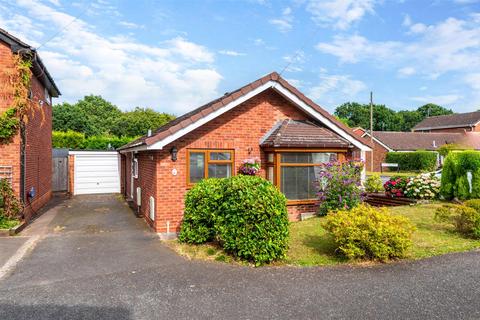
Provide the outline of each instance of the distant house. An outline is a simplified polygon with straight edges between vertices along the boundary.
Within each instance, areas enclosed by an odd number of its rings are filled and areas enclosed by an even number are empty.
[[[36,106],[28,116],[28,122],[24,123],[18,133],[13,138],[11,142],[0,144],[0,179],[6,179],[10,181],[16,195],[25,206],[24,217],[27,221],[31,218],[32,214],[50,200],[52,193],[52,146],[51,142],[52,120],[52,97],[57,97],[61,94],[35,49],[2,29],[0,29],[0,81],[1,85],[0,90],[0,114],[9,109],[14,99],[8,75],[14,66],[14,55],[27,55],[32,58],[32,77],[29,95],[30,102]]]
[[[244,160],[254,157],[261,158],[261,170],[259,174],[273,183],[287,196],[290,219],[298,219],[302,214],[316,211],[317,203],[314,184],[321,165],[326,162],[356,159],[356,155],[361,157],[370,149],[369,144],[360,137],[274,72],[264,77],[179,117],[148,135],[140,138],[120,148],[121,158],[121,187],[126,198],[131,200],[152,227],[164,236],[171,236],[178,232],[183,218],[185,193],[198,181],[210,177],[229,177],[236,174]]]
[[[429,133],[419,132],[403,132],[381,131],[374,131],[373,136],[373,171],[377,172],[381,170],[381,163],[385,163],[385,157],[388,152],[410,152],[419,150],[436,151],[443,145],[448,144],[454,144],[473,149],[480,150],[480,133],[470,132],[433,132]],[[354,128],[354,132],[359,135],[364,139],[370,142],[370,134],[364,128]],[[366,152],[366,166],[367,170],[371,170],[371,152]],[[440,155],[438,158],[439,164],[443,161]]]
[[[434,116],[426,118],[415,126],[411,131],[418,132],[480,132],[480,110],[475,112],[455,114],[440,116]]]

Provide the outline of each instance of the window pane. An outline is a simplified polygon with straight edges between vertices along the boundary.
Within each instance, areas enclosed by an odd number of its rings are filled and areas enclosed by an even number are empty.
[[[273,166],[269,166],[268,168],[267,166],[267,179],[272,183],[274,183],[274,168]]]
[[[273,153],[269,153],[268,155],[267,153],[267,161],[273,163],[274,161],[274,155]]]
[[[305,152],[307,153],[281,153],[281,162],[284,163],[325,163],[335,161],[337,160],[337,153],[311,153]]]
[[[211,152],[210,155],[210,159],[213,160],[231,160],[231,153],[229,152]]]
[[[197,182],[204,178],[205,160],[205,154],[203,153],[199,153],[193,152],[191,153],[190,154],[190,175],[189,180],[192,184],[193,183]]]
[[[231,164],[209,164],[208,167],[208,177],[211,178],[223,178],[230,177],[231,175]]]
[[[288,199],[293,200],[316,199],[316,189],[315,185],[316,177],[320,173],[320,168],[311,166],[313,167],[281,167],[281,190],[285,195]]]

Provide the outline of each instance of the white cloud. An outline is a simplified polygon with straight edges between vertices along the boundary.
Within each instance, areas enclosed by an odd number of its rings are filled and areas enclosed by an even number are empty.
[[[148,106],[164,111],[180,114],[209,100],[218,95],[217,88],[222,77],[212,65],[215,61],[215,55],[207,48],[182,37],[176,37],[155,45],[148,45],[126,36],[104,36],[96,32],[94,27],[80,19],[73,22],[73,17],[43,3],[31,0],[18,0],[17,3],[26,13],[24,18],[32,21],[31,30],[44,29],[47,25],[56,30],[70,23],[69,27],[39,50],[40,54],[63,94],[63,100],[75,101],[87,94],[99,94],[124,109],[136,106]],[[14,12],[1,12],[0,17],[8,16],[10,20],[15,17]],[[23,25],[11,25],[10,30],[16,34]],[[39,34],[34,36],[38,43],[43,37]]]
[[[131,29],[142,29],[146,26],[143,25],[140,25],[132,22],[124,21],[120,21],[119,24],[120,25],[126,28]]]
[[[352,79],[350,75],[336,75],[320,74],[320,83],[312,87],[308,92],[309,97],[315,100],[330,102],[334,101],[334,99],[340,99],[344,101],[348,98],[354,97],[359,93],[366,90],[367,86],[361,80]]]
[[[404,19],[402,23],[403,26],[407,26],[407,27],[411,25],[412,23],[411,17],[408,14],[404,16]]]
[[[219,54],[231,56],[244,56],[247,54],[239,52],[232,50],[221,50],[217,52],[219,53]]]
[[[298,50],[293,54],[284,56],[283,59],[287,64],[286,71],[295,72],[299,72],[303,70],[303,67],[302,67],[306,60],[304,51],[302,50]]]
[[[277,29],[281,32],[285,33],[291,30],[293,26],[292,23],[293,22],[292,11],[290,7],[286,7],[282,12],[282,16],[279,18],[271,19],[270,18],[269,23],[277,27]]]
[[[443,95],[433,96],[429,95],[427,96],[413,97],[409,98],[414,101],[418,101],[424,103],[432,103],[440,105],[450,105],[456,102],[462,98],[463,97],[456,94],[446,94],[448,95]]]
[[[298,89],[302,88],[303,86],[303,82],[302,80],[289,78],[290,79],[286,79],[290,84]]]
[[[480,73],[474,73],[470,74],[467,74],[464,79],[466,84],[468,85],[473,89],[480,93]]]
[[[402,77],[407,77],[415,74],[416,73],[416,69],[412,67],[404,67],[398,70],[398,75]]]
[[[362,19],[364,15],[369,13],[374,14],[374,7],[377,1],[375,0],[310,0],[307,5],[307,10],[312,14],[314,21],[323,26],[329,26],[331,25],[336,29],[346,30],[354,23]]]
[[[364,37],[357,35],[350,36],[335,36],[333,42],[330,43],[322,42],[316,45],[316,50],[333,55],[339,58],[340,62],[345,63],[355,63],[365,59],[383,60],[391,57],[395,55],[400,46],[400,43],[391,41],[387,42],[374,42],[370,41]]]
[[[417,71],[432,79],[450,71],[463,71],[480,70],[480,25],[474,21],[473,16],[466,20],[450,18],[436,24],[418,28],[410,41],[389,41],[377,42],[369,40],[359,35],[345,36],[337,36],[329,43],[324,42],[317,44],[316,48],[320,51],[336,56],[341,63],[356,63],[360,61],[369,61],[393,67],[399,69],[415,63]],[[420,24],[411,24],[410,29]]]

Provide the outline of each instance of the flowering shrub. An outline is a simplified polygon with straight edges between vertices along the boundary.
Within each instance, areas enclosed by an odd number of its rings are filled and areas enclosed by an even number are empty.
[[[257,174],[260,170],[261,164],[260,165],[260,160],[257,158],[251,158],[243,161],[242,164],[239,169],[239,172],[244,175],[251,175],[253,176]]]
[[[318,186],[319,210],[319,214],[325,215],[330,211],[340,209],[350,209],[360,204],[363,199],[363,194],[360,188],[361,182],[361,173],[364,163],[351,161],[346,163],[328,163],[321,167],[317,182]]]
[[[407,184],[405,195],[410,198],[423,199],[433,199],[438,197],[440,190],[440,179],[433,174],[425,173],[426,174],[421,174],[410,180]]]
[[[365,184],[365,191],[371,193],[377,193],[383,190],[383,184],[381,179],[379,175],[377,174],[373,174],[366,179]]]
[[[393,197],[404,197],[407,185],[409,182],[409,178],[399,177],[392,177],[391,179],[387,181],[384,185],[385,192]]]

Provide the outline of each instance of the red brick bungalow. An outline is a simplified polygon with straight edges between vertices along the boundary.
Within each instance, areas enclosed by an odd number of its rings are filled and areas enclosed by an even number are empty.
[[[288,199],[288,209],[291,219],[297,219],[300,214],[315,211],[315,192],[312,184],[315,178],[315,168],[322,163],[336,159],[340,161],[359,157],[371,149],[368,144],[328,113],[274,72],[235,91],[229,93],[174,120],[152,133],[128,144],[119,149],[122,156],[122,193],[131,200],[150,225],[163,236],[175,236],[179,230],[183,215],[185,193],[190,187],[203,178],[212,177],[227,177],[236,174],[243,160],[254,157],[260,158],[262,166],[260,175],[276,184]],[[137,194],[137,187],[142,191]]]
[[[27,116],[29,120],[12,140],[10,144],[0,144],[0,177],[10,180],[17,197],[25,204],[24,218],[28,221],[34,213],[50,200],[52,193],[52,146],[51,142],[52,116],[51,97],[57,97],[61,94],[34,48],[0,28],[0,84],[0,115],[11,106],[13,95],[12,91],[9,87],[8,72],[14,68],[14,56],[18,54],[27,55],[31,57],[33,61],[30,94],[30,102],[37,105],[32,113]]]

